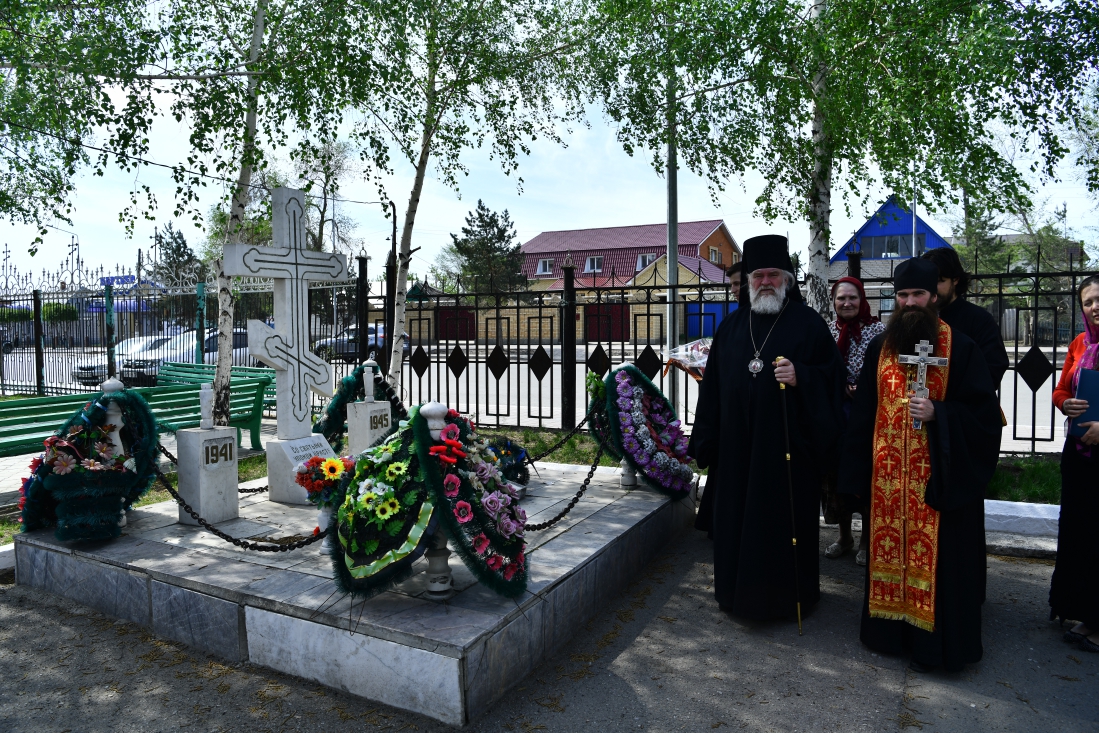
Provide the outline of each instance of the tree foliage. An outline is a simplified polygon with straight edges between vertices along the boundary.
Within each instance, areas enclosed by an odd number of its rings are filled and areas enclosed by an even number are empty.
[[[74,174],[87,165],[98,175],[116,161],[127,170],[131,168],[131,158],[112,156],[83,146],[93,142],[128,157],[147,153],[149,125],[155,113],[149,80],[141,74],[147,62],[154,54],[160,34],[146,25],[145,3],[138,0],[88,0],[78,3],[6,2],[0,14],[0,149],[0,214],[10,221],[36,226],[40,233],[29,246],[34,255],[49,220],[69,221]]]
[[[182,232],[174,228],[173,224],[170,222],[155,231],[154,239],[157,250],[157,258],[152,267],[152,277],[155,282],[165,285],[185,279],[205,280],[206,267],[188,244]]]
[[[451,244],[445,247],[438,260],[437,271],[444,275],[444,282],[456,282],[459,277],[463,289],[470,292],[511,291],[525,287],[527,280],[521,272],[523,257],[513,224],[506,209],[501,214],[491,210],[479,199],[476,210],[468,213],[460,236],[451,233]]]

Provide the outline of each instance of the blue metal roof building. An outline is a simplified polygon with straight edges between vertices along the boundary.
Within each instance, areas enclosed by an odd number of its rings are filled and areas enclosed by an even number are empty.
[[[848,241],[837,250],[830,260],[830,264],[846,263],[848,250],[855,242],[862,254],[862,261],[906,259],[923,254],[926,250],[951,246],[936,231],[917,215],[915,250],[912,241],[912,212],[898,205],[895,196],[890,196],[886,201]]]

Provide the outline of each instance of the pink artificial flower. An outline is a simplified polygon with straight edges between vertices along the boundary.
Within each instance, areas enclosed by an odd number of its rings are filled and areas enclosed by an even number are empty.
[[[451,423],[444,427],[441,432],[441,440],[445,441],[448,440],[457,440],[461,434],[458,425]]]
[[[108,458],[113,456],[113,443],[103,442],[99,442],[95,444],[95,451],[100,455]]]
[[[472,539],[472,544],[475,551],[478,555],[483,555],[489,547],[490,541],[483,532]]]
[[[75,458],[64,454],[59,454],[53,464],[53,472],[60,475],[65,475],[71,473],[78,463]]]
[[[486,563],[490,569],[494,570],[498,570],[504,565],[504,561],[502,557],[498,555],[493,555],[486,559]]]
[[[519,567],[515,562],[507,564],[503,571],[503,578],[506,580],[511,580],[512,578],[519,569]]]
[[[81,464],[85,469],[96,471],[100,471],[104,469],[104,465],[93,459],[90,458],[82,460]]]
[[[468,523],[472,518],[472,509],[470,504],[465,501],[459,501],[455,506],[453,512],[460,523]]]
[[[452,498],[458,495],[460,484],[460,478],[455,474],[448,474],[444,476],[443,481],[444,491],[446,496]]]

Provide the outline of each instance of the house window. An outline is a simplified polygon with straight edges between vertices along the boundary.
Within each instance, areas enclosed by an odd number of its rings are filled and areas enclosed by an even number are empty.
[[[657,259],[657,254],[642,254],[637,256],[637,263],[636,270],[639,271],[644,269]]]
[[[718,265],[722,264],[722,253],[720,249],[716,247],[709,247],[709,258],[710,262]]]
[[[553,259],[539,259],[536,275],[549,275],[552,273],[554,261]]]
[[[913,251],[911,234],[862,237],[859,240],[860,249],[864,258],[876,259],[897,258],[908,258],[922,255],[926,248],[926,235],[921,233],[916,236],[916,247]]]
[[[603,256],[591,256],[586,259],[586,261],[584,273],[597,273],[602,272],[603,266]]]

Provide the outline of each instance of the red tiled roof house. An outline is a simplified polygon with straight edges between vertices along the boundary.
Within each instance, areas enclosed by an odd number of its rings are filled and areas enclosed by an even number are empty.
[[[545,232],[539,234],[521,247],[524,257],[522,271],[531,282],[532,289],[554,289],[554,284],[561,276],[566,253],[570,253],[575,266],[577,279],[594,277],[597,284],[604,278],[609,282],[613,274],[615,284],[626,284],[667,251],[667,224],[644,225]],[[725,268],[741,259],[741,250],[721,219],[680,223],[678,227],[680,257],[697,258],[717,267],[711,269]]]

